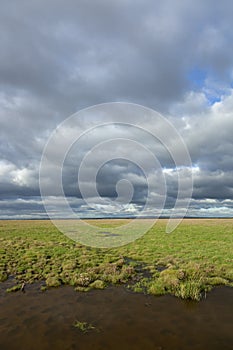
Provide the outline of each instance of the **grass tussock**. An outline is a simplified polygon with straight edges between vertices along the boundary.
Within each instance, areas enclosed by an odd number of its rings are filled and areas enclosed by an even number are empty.
[[[89,323],[85,322],[78,321],[76,320],[73,325],[73,326],[81,331],[81,332],[85,333],[89,331],[97,329],[96,328],[96,327]]]

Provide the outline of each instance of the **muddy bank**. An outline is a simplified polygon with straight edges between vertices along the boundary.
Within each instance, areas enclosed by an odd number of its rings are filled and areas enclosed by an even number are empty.
[[[233,306],[233,289],[225,287],[217,288],[208,294],[207,299],[199,302],[186,301],[170,296],[157,297],[129,292],[123,287],[111,287],[102,291],[93,290],[87,293],[77,293],[70,287],[62,287],[41,292],[39,285],[26,286],[25,293],[20,292],[7,294],[3,288],[3,284],[0,284],[0,348],[6,350],[22,349],[39,350],[51,349],[64,350],[76,349],[81,350],[116,350],[135,350],[139,349],[154,350],[180,350],[233,349],[233,318],[232,314]],[[96,328],[84,334],[72,325],[76,320],[91,323]]]

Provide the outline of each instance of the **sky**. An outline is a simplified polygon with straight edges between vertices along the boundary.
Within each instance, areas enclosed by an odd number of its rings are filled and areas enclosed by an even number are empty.
[[[41,197],[39,182],[39,169],[44,148],[53,131],[70,116],[83,109],[95,105],[112,102],[120,102],[141,105],[156,111],[172,124],[184,140],[191,158],[190,167],[177,167],[165,146],[144,131],[124,125],[110,125],[98,128],[85,135],[70,148],[63,165],[62,181],[66,198],[73,210],[83,217],[107,215],[121,216],[138,215],[145,205],[150,190],[148,182],[153,184],[153,192],[148,204],[146,215],[157,215],[164,181],[167,185],[163,215],[169,216],[177,198],[179,182],[187,183],[192,170],[193,190],[187,215],[205,217],[220,216],[232,217],[233,207],[233,2],[229,0],[216,1],[163,0],[94,0],[49,0],[19,1],[1,1],[0,22],[0,219],[12,219],[43,218],[47,217]],[[93,156],[84,172],[87,188],[84,198],[80,190],[77,175],[82,160],[96,144],[115,138],[125,138],[119,149],[119,159],[115,151],[118,147],[107,146]],[[56,192],[54,168],[47,164],[44,180],[48,185],[45,200],[59,217],[63,216],[60,194]],[[54,157],[51,162],[55,164],[64,144],[75,132],[80,133],[84,132],[89,121],[98,118],[94,111],[77,120],[75,128],[64,127],[60,135],[59,147],[54,149]],[[136,150],[132,144],[127,144],[126,138],[136,140],[140,145],[148,148],[156,155],[157,167],[147,164],[145,174],[138,164],[146,157],[142,148]],[[181,193],[180,210],[189,197],[185,190]],[[93,192],[90,174],[96,174],[95,183],[98,193]],[[168,132],[167,141],[175,149],[177,144]],[[96,171],[96,165],[102,158],[107,161]],[[122,156],[125,150],[128,156],[133,155],[131,160]],[[139,113],[135,120],[143,123]],[[115,121],[109,113],[109,123]],[[145,121],[145,128],[149,128]]]

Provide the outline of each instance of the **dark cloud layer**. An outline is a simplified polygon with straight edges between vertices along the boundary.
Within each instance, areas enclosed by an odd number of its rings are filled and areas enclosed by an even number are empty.
[[[82,108],[103,102],[122,101],[137,103],[156,109],[171,121],[184,138],[192,158],[194,186],[189,215],[232,215],[233,197],[233,137],[233,45],[233,4],[231,0],[215,1],[173,1],[105,0],[31,1],[3,1],[0,14],[0,203],[1,217],[39,217],[44,214],[39,187],[39,164],[44,146],[52,130],[67,117]],[[101,195],[111,199],[116,199],[116,183],[124,178],[132,182],[135,191],[131,202],[136,213],[145,202],[147,191],[145,179],[137,168],[118,160],[105,166],[98,175],[97,186]],[[93,141],[86,139],[66,160],[63,172],[64,188],[74,207],[85,213],[92,210],[83,204],[77,182],[77,168]],[[174,166],[166,150],[155,142],[153,148],[164,170],[168,192],[166,208],[174,206],[178,186],[177,172],[173,171]],[[138,137],[142,144],[149,145],[155,141],[142,134]],[[51,186],[50,199],[55,207],[56,201]],[[101,139],[104,129],[92,137]],[[120,132],[125,135],[130,132],[121,128]],[[98,207],[98,199],[93,198],[93,203]],[[181,171],[184,182],[187,173]],[[152,174],[156,185],[157,174]],[[154,206],[151,202],[151,215]],[[108,131],[113,136],[115,131]]]

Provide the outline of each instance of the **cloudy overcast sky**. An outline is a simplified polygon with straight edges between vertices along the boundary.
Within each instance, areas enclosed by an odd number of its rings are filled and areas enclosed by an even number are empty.
[[[0,10],[0,218],[41,218],[46,216],[40,194],[39,181],[39,168],[43,150],[53,130],[71,115],[84,108],[107,102],[123,102],[139,104],[157,111],[171,122],[184,139],[191,157],[191,165],[177,169],[167,148],[144,131],[122,125],[109,125],[89,132],[70,148],[65,159],[62,174],[65,195],[72,208],[82,216],[99,216],[103,208],[106,215],[127,215],[139,213],[145,204],[149,189],[148,181],[154,185],[147,209],[148,215],[156,215],[164,193],[162,184],[166,181],[166,193],[164,215],[168,215],[176,200],[178,188],[178,174],[185,184],[193,171],[193,192],[188,214],[192,216],[232,216],[233,210],[233,6],[232,0],[198,0],[194,1],[184,0],[91,0],[36,0],[6,1],[2,0]],[[118,159],[115,144],[106,144],[105,152],[97,149],[84,172],[87,203],[83,200],[77,180],[77,174],[82,160],[95,145],[116,138],[125,139],[120,143]],[[47,183],[46,201],[58,216],[62,216],[62,206],[54,182],[53,167],[48,165],[42,179]],[[136,149],[132,143],[128,144],[126,139],[132,139],[154,152],[161,168],[152,164],[143,171],[138,163],[146,157],[143,150]],[[60,148],[72,133],[86,131],[86,124],[96,116],[93,114],[77,121],[75,128],[64,128],[60,135]],[[107,161],[96,173],[96,185],[99,197],[92,190],[91,175],[102,156]],[[184,189],[180,206],[187,200],[188,194]],[[131,161],[125,159],[123,150],[134,156]],[[55,164],[59,151],[55,144],[53,163]],[[172,146],[172,135],[167,134],[168,142]],[[115,118],[109,113],[109,123]],[[140,120],[139,114],[135,120]]]

